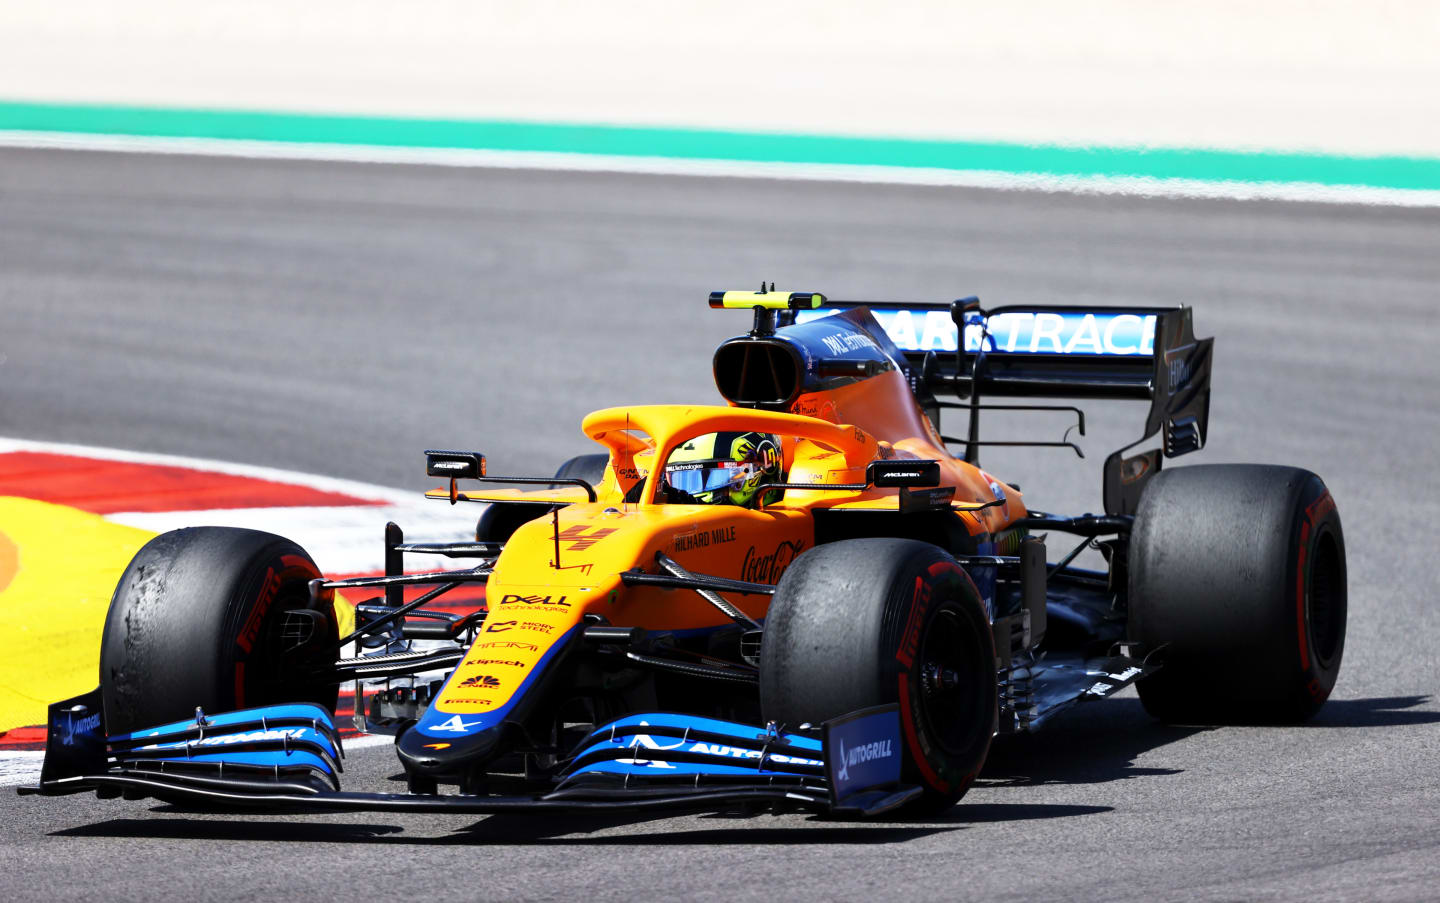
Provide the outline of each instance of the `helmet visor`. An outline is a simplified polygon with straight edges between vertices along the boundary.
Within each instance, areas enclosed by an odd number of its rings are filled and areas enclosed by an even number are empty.
[[[746,462],[724,461],[708,461],[679,464],[666,468],[666,478],[671,486],[692,495],[712,492],[739,484],[751,478],[755,472],[754,466]]]

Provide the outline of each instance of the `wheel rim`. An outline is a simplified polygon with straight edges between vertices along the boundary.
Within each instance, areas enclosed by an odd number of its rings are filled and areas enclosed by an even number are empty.
[[[918,665],[920,681],[919,698],[920,715],[927,736],[949,755],[962,755],[974,742],[984,708],[984,684],[974,678],[975,662],[984,657],[984,651],[973,627],[951,605],[941,607],[927,626]]]

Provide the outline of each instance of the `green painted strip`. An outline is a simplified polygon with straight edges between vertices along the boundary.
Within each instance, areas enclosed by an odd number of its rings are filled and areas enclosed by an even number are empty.
[[[1399,156],[1348,156],[1285,152],[1250,152],[1200,149],[1097,147],[1085,148],[993,142],[902,139],[488,120],[435,119],[13,102],[0,102],[0,130],[379,146],[564,153],[705,160],[916,167],[1062,176],[1132,177],[1256,183],[1275,182],[1399,189],[1440,190],[1440,159]]]

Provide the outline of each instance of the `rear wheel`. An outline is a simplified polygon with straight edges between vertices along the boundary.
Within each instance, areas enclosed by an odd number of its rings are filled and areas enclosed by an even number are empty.
[[[334,662],[338,628],[328,592],[312,607],[307,583],[321,574],[301,547],[281,537],[257,531],[222,527],[197,527],[168,532],[153,539],[136,554],[119,581],[107,615],[101,643],[100,679],[107,729],[114,734],[192,717],[198,705],[209,714],[280,702],[313,702],[335,709],[338,685],[325,676],[325,667]]]
[[[1145,487],[1130,542],[1130,632],[1146,654],[1155,653],[1162,666],[1155,674],[1138,682],[1137,689],[1147,710],[1162,720],[1185,723],[1300,722],[1312,716],[1330,695],[1343,655],[1347,608],[1345,549],[1340,519],[1332,497],[1318,475],[1296,468],[1260,465],[1209,465],[1162,471]]]
[[[781,578],[766,619],[761,658],[761,701],[764,718],[792,726],[805,722],[818,723],[858,709],[890,703],[899,704],[903,752],[902,778],[925,789],[918,808],[935,812],[954,803],[969,788],[984,762],[997,724],[996,668],[989,619],[972,581],[949,554],[930,544],[911,540],[873,538],[841,541],[820,546],[800,556]]]

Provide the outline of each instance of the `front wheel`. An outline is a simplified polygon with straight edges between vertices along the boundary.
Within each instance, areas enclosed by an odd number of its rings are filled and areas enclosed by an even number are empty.
[[[972,581],[949,554],[930,544],[906,539],[866,538],[823,544],[800,556],[781,578],[767,616],[762,643],[760,688],[763,718],[787,725],[814,724],[867,707],[898,702],[903,746],[902,780],[923,787],[924,793],[916,808],[926,811],[943,810],[961,797],[981,770],[997,726],[998,706],[995,657],[988,615]]]
[[[108,732],[121,733],[193,717],[196,707],[214,713],[281,702],[314,702],[335,710],[338,685],[324,674],[335,659],[338,628],[328,592],[312,608],[307,583],[321,575],[309,555],[295,543],[268,533],[237,528],[199,527],[172,531],[153,538],[136,554],[119,581],[108,611],[101,642],[100,681]]]

